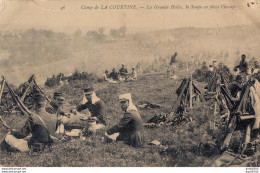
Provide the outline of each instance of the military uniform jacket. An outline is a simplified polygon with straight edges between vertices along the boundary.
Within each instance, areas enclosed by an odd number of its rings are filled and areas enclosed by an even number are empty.
[[[247,73],[248,65],[246,61],[240,61],[239,65],[235,67],[238,68],[239,68],[240,72],[243,73]]]
[[[127,144],[135,147],[139,147],[142,146],[143,142],[143,122],[138,111],[132,110],[134,111],[131,111],[125,112],[123,117],[118,124],[114,126],[106,132],[110,135],[118,132],[119,132],[119,136],[117,137],[117,141],[122,141]]]
[[[52,143],[53,142],[51,138],[50,139],[50,135],[55,136],[56,136],[55,133],[57,126],[57,117],[46,112],[47,111],[42,111],[37,113],[40,116],[43,121],[43,122],[35,115],[36,113],[32,113],[34,114],[33,117],[29,117],[26,122],[24,126],[22,127],[21,132],[15,133],[14,136],[16,136],[18,138],[23,138],[27,136],[31,133],[32,135],[28,143],[29,145],[29,147],[37,143],[41,143],[45,145],[48,145]],[[45,122],[45,126],[44,124]]]
[[[51,103],[50,101],[50,107],[46,107],[46,112],[50,113],[51,114],[56,114],[58,116],[62,115],[63,117],[65,113],[64,112],[63,110],[62,112],[62,108],[58,106],[57,105],[56,103],[52,101]]]
[[[128,73],[127,69],[123,68],[122,67],[119,71],[120,75],[122,76],[126,75],[123,73]]]
[[[101,100],[99,100],[99,101],[93,104],[89,102],[87,102],[84,104],[80,105],[77,107],[77,111],[80,111],[78,112],[85,110],[83,109],[88,109],[90,111],[91,115],[91,117],[96,117],[98,118],[97,123],[103,124],[106,125],[105,119],[104,119],[106,116],[106,107],[105,103]]]

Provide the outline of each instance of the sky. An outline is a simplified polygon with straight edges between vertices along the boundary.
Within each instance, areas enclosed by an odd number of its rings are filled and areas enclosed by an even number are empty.
[[[69,32],[73,32],[78,29],[85,30],[96,29],[100,27],[111,28],[118,28],[124,25],[127,27],[129,32],[159,30],[186,27],[211,28],[238,25],[249,25],[253,23],[260,22],[260,3],[249,7],[248,8],[246,0],[166,0],[162,1],[146,0],[118,0],[114,1],[100,0],[18,0],[5,0],[5,6],[0,15],[0,29],[5,30],[15,29],[15,30],[32,28],[41,29],[51,29],[56,31]],[[136,5],[137,9],[109,9],[111,5]],[[192,6],[208,6],[208,9],[200,9],[196,8],[192,9]],[[170,9],[171,5],[182,6],[184,9]],[[99,9],[80,9],[91,6],[94,7],[97,5]],[[155,9],[156,6],[164,7],[167,5],[169,9]],[[229,8],[221,8],[222,5],[229,6],[235,6],[235,9]],[[210,9],[211,5],[220,7],[217,9]],[[101,5],[105,6],[108,5],[108,9],[101,9]],[[147,9],[147,5],[153,8],[151,9]],[[190,8],[189,9],[185,8],[187,4]],[[252,1],[259,1],[257,0],[249,0]]]

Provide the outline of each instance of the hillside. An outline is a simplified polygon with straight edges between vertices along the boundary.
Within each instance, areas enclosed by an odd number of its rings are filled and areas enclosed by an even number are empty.
[[[153,140],[159,140],[163,146],[169,147],[166,151],[159,147],[146,145],[142,148],[133,148],[120,143],[105,143],[101,140],[104,135],[104,131],[100,132],[86,141],[82,141],[74,139],[63,143],[57,144],[42,153],[37,154],[33,153],[26,154],[22,153],[5,153],[0,151],[1,158],[0,164],[6,166],[16,166],[20,167],[31,166],[57,167],[61,166],[74,167],[112,167],[116,166],[119,167],[123,166],[128,167],[183,167],[200,167],[209,166],[218,155],[217,145],[217,140],[221,129],[211,129],[210,122],[219,120],[213,114],[213,108],[211,102],[204,105],[197,104],[189,114],[193,117],[193,121],[177,126],[162,126],[158,128],[145,129],[146,140],[149,142]],[[106,119],[108,123],[107,129],[115,124],[121,119],[122,115],[118,101],[118,95],[127,92],[131,92],[135,106],[140,101],[149,101],[149,102],[162,105],[161,109],[139,109],[141,116],[145,122],[156,114],[163,113],[169,113],[175,105],[176,97],[175,90],[181,84],[181,79],[190,74],[182,70],[178,75],[180,75],[178,80],[170,80],[165,78],[165,74],[152,74],[139,76],[138,81],[114,84],[101,82],[93,85],[97,91],[97,95],[105,102],[108,107],[108,114]],[[49,95],[57,90],[65,92],[65,98],[70,106],[76,105],[80,103],[82,98],[82,89],[90,84],[86,81],[76,81],[69,85],[65,85],[54,90],[44,89]],[[12,115],[4,117],[10,126],[17,129],[24,123],[25,118],[17,115]],[[7,131],[0,125],[0,140],[2,141]],[[205,83],[194,83],[201,89]],[[208,144],[212,144],[215,148],[203,148]]]
[[[134,67],[139,62],[143,61],[144,68],[153,62],[155,58],[163,58],[168,59],[174,52],[178,52],[178,60],[189,61],[191,56],[200,60],[210,62],[215,59],[223,62],[231,67],[236,63],[241,54],[246,54],[250,60],[253,56],[260,61],[258,45],[260,41],[260,24],[246,25],[218,28],[179,28],[168,30],[152,31],[133,34],[127,34],[127,31],[120,28],[117,30],[124,33],[116,37],[114,35],[108,34],[105,28],[101,28],[97,31],[77,31],[72,35],[68,35],[64,33],[47,30],[38,30],[32,29],[25,31],[4,31],[0,32],[0,65],[1,69],[0,73],[8,77],[14,83],[18,84],[25,81],[33,72],[45,79],[55,74],[61,73],[68,74],[72,73],[74,69],[102,74],[105,69],[111,70],[114,66],[117,70],[122,62],[127,64],[128,68]]]

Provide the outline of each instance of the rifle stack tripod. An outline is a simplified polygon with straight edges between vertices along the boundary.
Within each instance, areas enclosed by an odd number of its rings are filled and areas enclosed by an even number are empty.
[[[7,87],[7,91],[5,94],[5,96],[8,92],[10,94],[12,99],[13,105],[12,109],[15,109],[21,111],[22,114],[27,115],[32,115],[31,111],[29,110],[25,104],[26,98],[33,97],[32,95],[28,93],[30,89],[34,86],[38,89],[38,92],[40,92],[45,95],[45,97],[50,103],[50,100],[43,92],[37,84],[35,80],[35,76],[33,74],[28,81],[29,83],[28,87],[25,90],[21,97],[18,96],[11,87],[4,76],[2,76],[2,83],[0,93],[0,103],[2,103],[1,105],[5,107],[10,114],[11,112],[12,114],[13,110],[11,110],[7,107],[5,102],[3,100],[3,95],[5,87]],[[6,122],[0,117],[0,122],[2,123],[5,128],[10,129],[10,125],[9,127]],[[11,101],[9,100],[8,100],[9,102]],[[3,112],[0,113],[3,114]]]

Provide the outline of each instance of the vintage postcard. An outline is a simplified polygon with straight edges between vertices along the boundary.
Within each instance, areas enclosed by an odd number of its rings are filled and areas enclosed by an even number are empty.
[[[258,173],[260,154],[259,134],[260,124],[260,74],[259,70],[260,54],[260,0],[93,0],[0,0],[0,141],[1,145],[0,158],[1,172],[26,172],[26,167],[246,167],[243,172]]]

